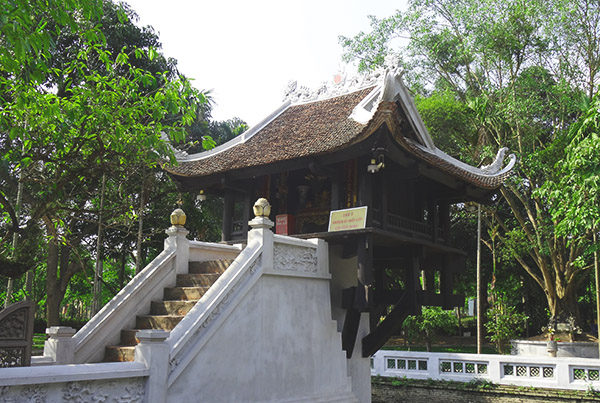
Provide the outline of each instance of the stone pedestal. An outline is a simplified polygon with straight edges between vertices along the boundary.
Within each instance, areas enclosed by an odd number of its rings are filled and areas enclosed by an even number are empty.
[[[74,355],[75,343],[72,337],[76,332],[74,328],[62,326],[54,326],[46,329],[46,334],[50,337],[44,344],[44,356],[52,359],[57,364],[72,364],[74,361]]]
[[[165,403],[167,400],[168,381],[169,347],[165,341],[169,336],[169,332],[163,330],[149,329],[136,332],[136,338],[140,341],[135,350],[134,361],[144,363],[150,371],[150,375],[146,384],[146,401],[149,403]]]

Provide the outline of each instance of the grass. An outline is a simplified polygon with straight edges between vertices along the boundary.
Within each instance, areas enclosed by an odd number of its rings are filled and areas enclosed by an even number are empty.
[[[44,346],[44,342],[46,341],[47,337],[47,335],[42,333],[35,333],[33,337],[33,344],[32,349],[35,350],[43,350]]]

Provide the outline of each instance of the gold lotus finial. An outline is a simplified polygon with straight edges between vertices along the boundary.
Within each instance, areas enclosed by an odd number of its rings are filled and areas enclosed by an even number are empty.
[[[269,217],[271,210],[271,206],[267,200],[267,199],[263,198],[259,198],[255,203],[253,207],[253,210],[256,217]]]

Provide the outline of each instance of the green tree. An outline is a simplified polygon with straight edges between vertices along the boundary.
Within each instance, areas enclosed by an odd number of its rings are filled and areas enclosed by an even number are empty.
[[[195,120],[199,109],[206,99],[184,77],[160,70],[151,71],[139,66],[151,66],[154,60],[162,57],[154,47],[121,47],[112,52],[101,27],[103,8],[99,2],[85,1],[70,1],[65,13],[55,10],[62,8],[52,2],[33,2],[34,7],[23,1],[17,1],[23,8],[3,7],[3,19],[12,21],[12,30],[0,42],[0,129],[4,168],[0,202],[5,220],[5,240],[15,232],[43,223],[48,241],[46,261],[46,297],[48,325],[58,325],[58,308],[73,274],[82,269],[82,261],[73,257],[83,255],[82,242],[96,232],[101,182],[104,175],[108,177],[107,186],[116,198],[133,169],[145,166],[151,169],[164,159],[174,161],[173,150],[164,135],[174,142],[184,142],[187,127]],[[11,193],[20,181],[24,186],[24,210],[20,217],[16,214]],[[116,12],[120,24],[127,23],[127,12]],[[5,241],[1,251],[6,256],[12,251]],[[68,50],[56,48],[59,43],[69,43]],[[122,205],[116,212],[124,213]],[[19,32],[23,36],[16,36],[11,32]]]
[[[559,173],[556,181],[546,183],[540,191],[548,200],[553,219],[556,223],[556,232],[565,237],[581,236],[590,239],[593,233],[600,228],[600,103],[600,97],[596,95],[585,112],[571,128],[566,143],[564,156],[553,166]]]
[[[527,319],[527,316],[517,311],[516,308],[508,304],[504,295],[500,294],[495,294],[493,303],[487,313],[488,321],[484,324],[489,335],[488,338],[495,346],[498,353],[503,354],[509,354],[511,349],[510,340],[511,340],[521,335],[523,325]]]
[[[340,39],[346,50],[345,60],[359,60],[361,69],[373,68],[383,63],[385,54],[393,51],[402,56],[401,62],[407,69],[406,79],[411,87],[425,95],[449,92],[462,104],[469,124],[462,133],[448,132],[458,136],[457,140],[440,139],[445,131],[433,129],[441,123],[425,115],[426,121],[439,143],[450,143],[456,155],[477,164],[488,162],[496,148],[507,146],[518,155],[520,162],[515,175],[501,188],[502,202],[489,211],[498,227],[496,248],[505,250],[544,292],[552,317],[577,315],[577,296],[581,285],[587,278],[590,262],[580,257],[589,243],[587,236],[567,237],[555,231],[557,223],[552,217],[547,200],[538,190],[547,182],[558,182],[561,174],[555,169],[556,162],[562,159],[569,129],[581,111],[581,99],[594,94],[598,79],[598,47],[600,6],[590,1],[552,1],[428,0],[424,1],[409,1],[409,10],[384,19],[371,18],[371,33]],[[394,38],[411,38],[401,51],[392,47]]]

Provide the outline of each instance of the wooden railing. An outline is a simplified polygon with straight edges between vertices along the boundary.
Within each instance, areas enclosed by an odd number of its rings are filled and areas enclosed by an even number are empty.
[[[387,213],[387,222],[384,227],[384,223],[382,213],[380,210],[374,209],[372,211],[372,222],[374,226],[394,232],[405,233],[418,236],[429,240],[433,240],[433,229],[428,223],[416,221],[396,214]],[[446,235],[442,228],[437,228],[437,241],[442,242],[446,240]]]

